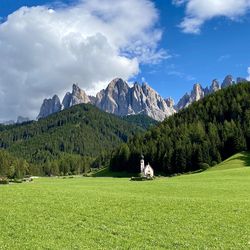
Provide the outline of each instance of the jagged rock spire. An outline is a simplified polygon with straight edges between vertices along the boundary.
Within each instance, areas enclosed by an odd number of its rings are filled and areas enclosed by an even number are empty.
[[[38,119],[46,117],[54,113],[61,111],[62,106],[59,97],[56,95],[55,94],[52,98],[46,99],[44,100],[42,105],[40,109],[40,112],[37,118]]]

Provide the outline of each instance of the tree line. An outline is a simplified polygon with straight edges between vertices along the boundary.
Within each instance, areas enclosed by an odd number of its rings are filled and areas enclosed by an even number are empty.
[[[145,133],[141,135],[136,135],[127,143],[123,144],[113,152],[110,162],[110,168],[114,171],[121,171],[138,172],[141,154],[143,154],[146,162],[150,162],[156,172],[166,175],[194,171],[214,165],[236,153],[241,151],[250,149],[250,83],[244,83],[221,90],[191,105],[187,108],[172,116],[167,119],[162,123],[150,129]]]

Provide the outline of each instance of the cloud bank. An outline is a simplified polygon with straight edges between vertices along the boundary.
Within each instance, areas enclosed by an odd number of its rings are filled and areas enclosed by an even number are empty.
[[[55,7],[47,6],[23,7],[7,17],[6,21],[0,23],[0,52],[1,56],[0,67],[0,121],[14,119],[19,115],[28,116],[32,118],[36,117],[43,98],[50,96],[55,93],[62,94],[71,87],[72,83],[77,83],[88,92],[93,93],[102,88],[113,78],[118,76],[127,79],[139,73],[140,64],[147,63],[157,63],[166,57],[166,52],[157,48],[163,32],[157,26],[159,16],[154,4],[149,0],[121,0],[117,1],[109,0],[82,0],[71,6],[62,5]]]
[[[184,33],[188,33],[199,34],[201,30],[202,25],[207,21],[217,17],[225,17],[230,19],[235,20],[244,15],[250,10],[250,0],[173,0],[172,2],[177,6],[185,5],[186,11],[186,15],[182,22],[181,21],[180,27]]]

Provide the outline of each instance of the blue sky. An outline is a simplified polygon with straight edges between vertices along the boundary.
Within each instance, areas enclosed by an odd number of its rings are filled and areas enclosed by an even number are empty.
[[[164,29],[163,38],[159,46],[166,49],[173,57],[156,66],[146,66],[142,67],[142,71],[138,78],[143,77],[159,92],[164,96],[170,95],[177,101],[186,91],[190,91],[194,83],[198,82],[205,86],[210,84],[213,79],[216,78],[222,81],[227,74],[231,74],[236,77],[238,76],[247,77],[247,69],[250,64],[250,15],[245,15],[235,22],[224,17],[218,17],[205,23],[202,27],[200,34],[184,34],[178,26],[185,15],[185,10],[184,6],[176,8],[170,1],[163,1],[159,0],[155,2],[157,7],[160,12],[160,24]]]
[[[88,91],[91,90],[96,91],[107,85],[109,79],[114,76],[127,78],[131,82],[145,80],[164,97],[172,97],[175,101],[191,90],[194,83],[201,83],[205,88],[215,77],[221,82],[227,74],[231,74],[235,77],[249,77],[250,58],[249,54],[250,44],[250,0],[244,0],[205,0],[153,0],[126,0],[117,1],[109,0],[82,0],[86,5],[80,5],[78,1],[66,1],[22,0],[16,1],[2,0],[0,4],[0,14],[2,24],[0,28],[0,40],[6,47],[2,46],[0,53],[13,60],[0,66],[0,71],[6,72],[6,66],[14,68],[0,79],[0,92],[9,98],[6,82],[13,88],[20,87],[20,96],[4,116],[3,120],[11,117],[8,113],[18,114],[28,105],[31,111],[27,115],[35,114],[42,99],[56,93],[61,95],[72,86],[71,78],[67,76],[72,74],[72,81],[79,81],[79,85]],[[77,64],[71,64],[72,57],[71,53],[68,58],[61,54],[65,47],[56,48],[57,43],[50,30],[49,15],[53,15],[51,28],[60,34],[66,29],[63,25],[74,24],[74,19],[81,24],[70,38],[68,34],[60,39],[63,41],[67,40],[67,47],[74,57]],[[75,46],[76,37],[82,30],[85,36],[84,44],[88,43],[88,47]],[[95,50],[97,48],[100,53],[100,62],[96,62],[93,53],[88,54],[91,49]],[[85,9],[94,16],[90,19],[80,19]],[[118,26],[112,19],[118,9],[121,13]],[[35,96],[28,104],[26,96],[21,94],[22,90],[27,94]],[[46,5],[45,9],[29,8],[38,5],[42,6]],[[12,15],[7,24],[4,28],[8,15]],[[38,45],[43,47],[43,53],[37,49]],[[124,50],[124,56],[115,53]],[[18,9],[23,6],[29,7],[22,11]],[[107,59],[108,63],[103,63],[109,55],[113,56]],[[83,71],[81,67],[82,62],[85,66]],[[66,11],[74,6],[73,11]],[[90,29],[94,32],[90,36]],[[37,73],[41,67],[41,74]],[[62,72],[66,74],[58,77]],[[124,11],[124,5],[128,10]],[[17,81],[17,75],[21,77]],[[102,67],[107,64],[108,68]],[[57,15],[53,14],[51,8]],[[47,69],[43,65],[48,65]],[[129,20],[130,16],[133,20]]]

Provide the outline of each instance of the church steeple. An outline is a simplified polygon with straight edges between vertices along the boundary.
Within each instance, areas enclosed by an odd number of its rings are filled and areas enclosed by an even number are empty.
[[[144,157],[145,156],[141,155],[141,159],[140,163],[141,173],[145,172],[144,171],[145,165],[144,161]]]

